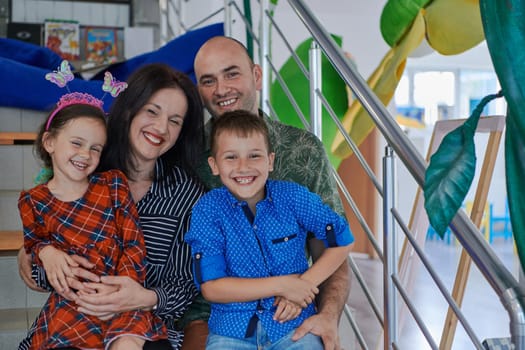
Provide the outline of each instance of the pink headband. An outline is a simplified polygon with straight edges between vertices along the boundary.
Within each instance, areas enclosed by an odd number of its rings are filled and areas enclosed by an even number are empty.
[[[103,113],[103,103],[102,99],[108,91],[114,98],[128,87],[127,83],[118,81],[114,79],[110,72],[105,72],[104,78],[104,82],[101,89],[105,92],[101,100],[87,93],[74,92],[63,95],[58,102],[56,109],[50,114],[45,129],[47,132],[55,115],[64,108],[71,105],[78,104],[90,105],[100,109]],[[69,90],[67,83],[73,80],[74,76],[67,60],[63,60],[58,70],[46,74],[45,78],[60,87],[65,87]]]
[[[57,108],[53,111],[51,115],[50,115],[46,124],[45,131],[48,131],[51,123],[55,115],[60,111],[66,107],[71,105],[78,104],[90,105],[99,109],[103,112],[102,105],[103,107],[103,101],[100,100],[87,93],[74,92],[72,93],[66,94],[62,96],[57,104]]]

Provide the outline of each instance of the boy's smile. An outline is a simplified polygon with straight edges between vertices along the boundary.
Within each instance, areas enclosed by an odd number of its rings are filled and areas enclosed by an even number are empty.
[[[215,156],[208,159],[213,175],[219,175],[222,182],[238,200],[246,201],[254,213],[256,203],[263,199],[265,195],[265,185],[269,175],[269,172],[273,170],[274,154],[269,152],[263,135],[255,132],[245,137],[239,136],[236,132],[224,131],[217,136],[216,142],[218,146]]]

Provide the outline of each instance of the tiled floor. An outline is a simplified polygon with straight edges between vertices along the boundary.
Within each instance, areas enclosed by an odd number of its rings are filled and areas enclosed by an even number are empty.
[[[472,265],[462,310],[479,339],[509,336],[509,320],[508,315],[490,286],[485,282],[478,269]],[[43,296],[22,289],[16,269],[16,259],[12,257],[0,257],[3,272],[0,276],[0,293],[21,289],[19,293],[29,293],[24,297],[29,303],[31,308],[27,310],[17,307],[13,309],[4,305],[0,310],[0,350],[13,350],[24,335],[27,327],[34,319],[38,310],[34,305],[44,301]],[[442,330],[447,308],[444,300],[427,273],[420,269],[411,298],[428,327],[435,341],[438,345]],[[363,292],[354,278],[348,304],[357,322],[368,349],[382,349],[382,336],[380,324],[366,300]],[[448,245],[440,241],[431,241],[426,243],[426,252],[447,288],[451,289],[460,253],[459,245]],[[369,287],[382,315],[382,268],[377,260],[353,257]],[[400,349],[413,349],[422,350],[430,348],[411,316],[406,316],[399,326],[398,345]],[[518,261],[510,241],[497,240],[492,246],[506,267],[518,278]],[[343,316],[340,329],[341,341],[344,349],[351,350],[360,348],[348,323]],[[452,350],[469,350],[474,348],[460,324],[458,326]],[[6,269],[10,270],[8,275]]]
[[[485,280],[475,265],[471,266],[463,304],[461,309],[474,332],[479,339],[510,337],[509,316],[497,296]],[[422,267],[418,273],[413,291],[410,295],[410,299],[417,309],[430,332],[435,342],[439,346],[444,322],[448,305],[428,273]],[[447,244],[442,241],[430,241],[426,243],[425,250],[429,259],[439,275],[441,279],[450,292],[453,285],[461,250],[458,244]],[[382,348],[382,336],[380,324],[374,315],[370,306],[364,302],[365,298],[356,281],[353,281],[349,304],[353,310],[369,349]],[[398,327],[399,334],[397,343],[400,349],[416,349],[420,350],[431,349],[411,315],[401,317]],[[355,259],[375,298],[382,315],[382,268],[378,261],[366,259]],[[496,254],[518,280],[518,258],[514,251],[511,241],[496,240],[492,246]],[[452,347],[455,350],[463,350],[475,348],[459,323]],[[402,301],[397,304],[401,307]]]

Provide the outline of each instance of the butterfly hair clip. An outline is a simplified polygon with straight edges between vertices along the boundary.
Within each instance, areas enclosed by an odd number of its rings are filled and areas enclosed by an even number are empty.
[[[50,81],[58,86],[62,88],[66,86],[68,82],[72,81],[74,78],[71,68],[67,60],[63,60],[59,68],[55,71],[46,74],[45,79]]]
[[[73,74],[69,63],[67,60],[63,60],[57,70],[46,74],[45,79],[50,81],[58,86],[62,88],[65,87],[69,90],[67,84],[75,78]],[[116,97],[123,91],[127,88],[128,84],[125,82],[121,82],[115,79],[109,71],[105,71],[104,80],[102,87],[102,89],[105,93],[109,92],[112,97]],[[106,95],[104,94],[101,100]]]
[[[93,106],[102,110],[103,112],[103,99],[108,91],[113,97],[116,97],[127,88],[128,84],[124,82],[117,81],[111,74],[110,72],[105,72],[104,81],[102,88],[104,94],[100,100],[91,95],[86,93],[76,92],[66,94],[62,96],[58,102],[56,107],[49,117],[47,121],[45,130],[49,130],[53,117],[61,110],[71,105],[78,104],[84,104]],[[66,87],[69,92],[68,82],[74,79],[68,60],[63,60],[57,70],[46,74],[45,78],[61,88]]]
[[[102,90],[111,94],[111,96],[115,97],[117,96],[123,91],[127,88],[128,84],[125,82],[121,82],[116,80],[109,71],[106,71],[104,77],[104,82],[102,86]]]

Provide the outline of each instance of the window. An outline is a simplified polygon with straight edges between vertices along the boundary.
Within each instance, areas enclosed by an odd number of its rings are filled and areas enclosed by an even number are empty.
[[[467,118],[483,97],[498,92],[501,88],[494,72],[486,70],[438,70],[406,69],[395,92],[395,103],[398,109],[398,113],[410,117],[405,111],[410,110],[422,110],[421,122],[428,126],[432,126],[438,120],[444,119]],[[498,99],[488,104],[481,115],[505,114],[506,106],[504,99]]]

